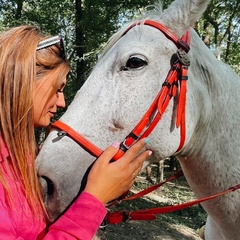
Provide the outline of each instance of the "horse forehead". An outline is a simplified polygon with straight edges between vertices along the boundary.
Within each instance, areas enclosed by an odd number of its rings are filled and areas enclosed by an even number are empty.
[[[157,47],[160,51],[162,49],[163,54],[169,52],[165,50],[172,49],[176,49],[175,45],[171,40],[167,39],[165,35],[159,30],[153,27],[145,25],[140,25],[142,26],[135,26],[124,34],[124,35],[119,38],[116,45],[119,46],[116,48],[122,51],[127,51],[131,52],[138,49],[139,50],[148,50],[151,55],[155,55],[154,54]],[[115,51],[115,48],[113,46],[112,51]]]
[[[151,63],[157,59],[158,59],[157,63],[161,63],[161,72],[168,71],[170,67],[170,57],[176,49],[176,47],[174,43],[165,37],[165,35],[160,31],[150,26],[135,26],[123,36],[117,42],[101,59],[93,70],[85,84],[85,91],[81,91],[81,94],[78,94],[77,101],[91,101],[94,99],[85,96],[86,90],[96,99],[96,94],[98,101],[95,101],[91,108],[98,105],[103,106],[103,103],[109,101],[109,98],[114,99],[118,101],[122,101],[129,102],[129,98],[133,96],[135,92],[145,92],[145,86],[152,89],[159,89],[159,78],[156,77],[156,71],[159,71],[159,66],[152,64],[152,67],[142,71],[133,71],[130,74],[118,72],[119,67],[124,66],[131,55],[140,54],[146,57],[147,60]],[[145,93],[140,100],[146,97],[149,99],[157,92],[151,91],[152,93]],[[133,105],[135,105],[140,101],[137,97],[138,101]],[[111,92],[111,94],[107,94],[107,92]]]

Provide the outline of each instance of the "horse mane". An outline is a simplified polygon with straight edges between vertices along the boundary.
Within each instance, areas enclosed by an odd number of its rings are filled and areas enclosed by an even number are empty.
[[[161,1],[158,1],[153,4],[146,7],[146,11],[141,14],[141,16],[135,19],[127,24],[121,28],[114,34],[110,37],[106,45],[101,54],[101,58],[102,57],[107,53],[109,49],[111,49],[114,44],[121,38],[130,26],[136,22],[141,21],[144,23],[144,21],[148,19],[155,20],[159,19],[160,14],[163,12],[163,5]]]

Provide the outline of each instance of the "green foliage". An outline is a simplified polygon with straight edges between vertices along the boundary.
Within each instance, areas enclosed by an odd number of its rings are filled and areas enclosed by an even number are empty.
[[[239,25],[240,21],[240,0],[220,0],[222,1],[216,0],[212,0],[209,5],[202,19],[202,29],[199,29],[203,36],[206,29],[208,26],[208,31],[210,42],[210,48],[219,50],[221,60],[231,65],[238,74],[240,74],[239,62],[240,56],[240,44],[239,46],[240,38],[240,29]]]

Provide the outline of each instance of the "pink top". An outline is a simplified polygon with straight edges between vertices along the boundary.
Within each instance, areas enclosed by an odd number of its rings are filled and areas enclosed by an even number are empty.
[[[91,195],[85,192],[83,192],[67,211],[53,224],[46,231],[46,222],[37,219],[32,214],[29,206],[18,182],[7,173],[12,169],[7,169],[5,162],[9,158],[9,154],[5,144],[1,142],[0,166],[10,187],[12,196],[14,201],[14,205],[13,210],[9,212],[9,204],[5,199],[6,193],[2,185],[0,185],[0,239],[9,240],[15,240],[13,239],[21,240],[25,239],[36,240],[47,239],[45,240],[62,239],[70,240],[77,239],[85,240],[92,239],[102,221],[106,214],[105,206],[98,200]]]

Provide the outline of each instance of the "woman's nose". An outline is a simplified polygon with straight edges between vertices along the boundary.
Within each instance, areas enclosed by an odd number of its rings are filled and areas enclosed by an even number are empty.
[[[56,102],[57,107],[64,108],[65,108],[66,105],[65,100],[64,93],[62,92],[58,92],[58,97],[57,104]]]

